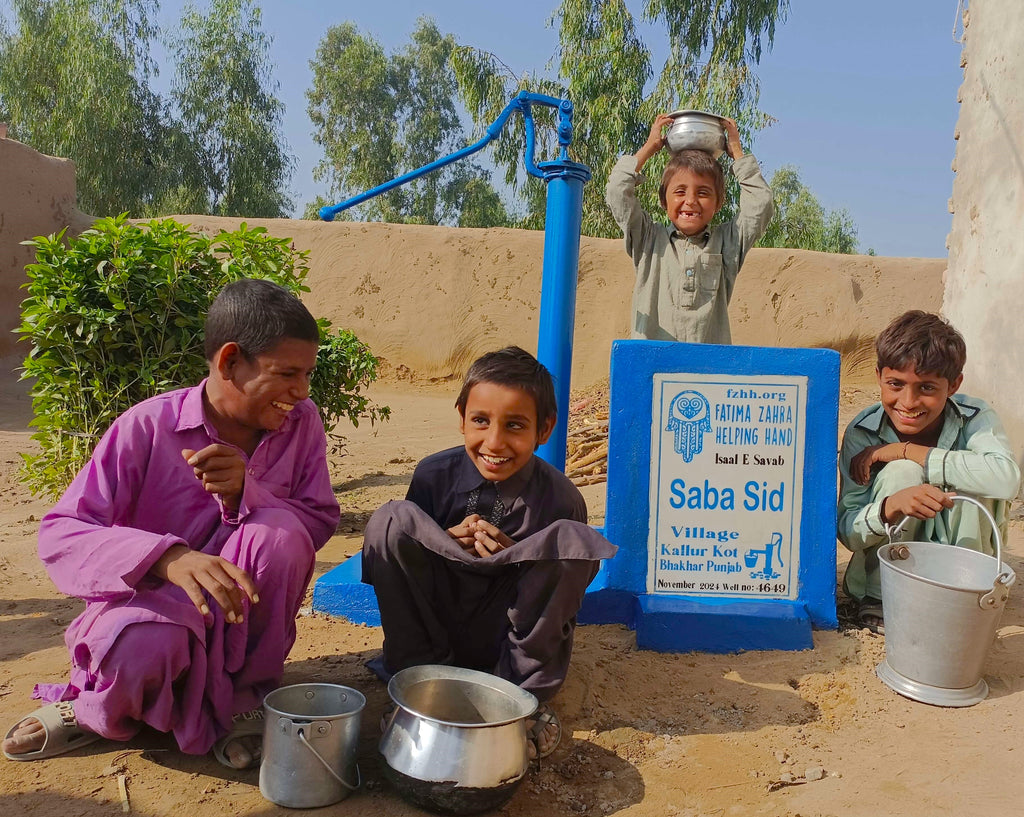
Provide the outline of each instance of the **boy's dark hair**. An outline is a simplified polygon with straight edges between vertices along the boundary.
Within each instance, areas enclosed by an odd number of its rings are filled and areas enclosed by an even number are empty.
[[[952,382],[960,376],[966,361],[966,344],[960,333],[946,320],[939,315],[918,310],[910,310],[895,319],[878,335],[875,343],[878,372],[885,368],[903,370],[912,365],[918,374],[932,373]]]
[[[204,350],[207,361],[211,361],[218,350],[225,344],[231,342],[237,343],[244,355],[251,359],[270,350],[283,339],[291,338],[319,343],[319,331],[316,321],[298,298],[285,288],[270,281],[259,279],[242,279],[226,285],[212,303],[205,322],[204,335]]]
[[[675,173],[681,169],[688,169],[697,174],[712,178],[718,205],[721,206],[725,200],[725,180],[722,165],[707,152],[700,150],[682,150],[672,155],[664,171],[659,191],[659,198],[663,209],[667,204],[667,187]]]
[[[469,394],[472,388],[479,383],[488,383],[520,389],[532,397],[536,407],[538,429],[543,429],[549,418],[556,417],[557,409],[553,380],[547,368],[528,352],[517,346],[511,346],[480,356],[469,368],[455,405],[464,418]]]

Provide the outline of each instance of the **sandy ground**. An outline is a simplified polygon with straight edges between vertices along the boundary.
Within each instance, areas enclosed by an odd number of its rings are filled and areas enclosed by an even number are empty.
[[[1017,781],[1024,661],[1024,602],[1020,591],[1012,595],[984,672],[992,691],[986,701],[967,709],[941,709],[903,699],[881,684],[873,673],[885,650],[883,638],[860,630],[815,633],[813,651],[670,655],[637,650],[633,633],[619,626],[580,627],[569,679],[555,700],[566,730],[562,745],[540,771],[533,773],[501,813],[521,817],[557,815],[759,815],[962,814],[984,808],[1016,814],[1024,785]],[[0,803],[5,814],[63,817],[119,814],[118,773],[125,773],[132,813],[151,816],[186,813],[193,817],[248,816],[290,813],[260,797],[257,771],[230,772],[208,757],[182,756],[165,736],[147,732],[128,745],[103,741],[64,757],[33,763],[0,762]],[[0,723],[8,724],[33,707],[28,697],[35,682],[61,679],[67,663],[61,632],[82,605],[55,592],[34,553],[34,536],[47,503],[31,497],[15,480],[18,452],[30,449],[27,401],[9,388],[0,404],[4,420],[0,434],[0,554],[3,593],[0,607]],[[358,549],[366,517],[385,500],[402,495],[418,458],[458,440],[452,385],[412,385],[391,381],[374,389],[375,398],[391,406],[395,417],[384,427],[350,430],[347,454],[331,463],[343,515],[339,534],[319,553],[318,576]],[[359,743],[365,789],[319,814],[398,815],[418,814],[383,783],[375,746],[378,716],[388,696],[363,664],[380,646],[382,632],[306,611],[299,619],[298,641],[286,669],[285,682],[322,681],[354,686],[369,698]],[[1024,525],[1012,523],[1008,561],[1019,573],[1024,552]],[[603,484],[584,488],[594,524],[603,520]],[[857,387],[844,392],[843,420],[868,396]]]

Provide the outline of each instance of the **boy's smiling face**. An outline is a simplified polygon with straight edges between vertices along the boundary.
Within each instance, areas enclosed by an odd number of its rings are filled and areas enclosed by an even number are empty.
[[[536,405],[532,396],[522,389],[481,381],[473,386],[469,392],[459,428],[463,434],[467,453],[481,475],[489,481],[504,481],[528,464],[537,447],[548,440],[556,420],[550,417],[542,428],[538,426]]]
[[[664,204],[668,217],[674,226],[684,235],[693,236],[702,232],[711,221],[722,205],[717,196],[714,179],[707,175],[699,174],[689,168],[684,167],[675,172],[665,189],[665,200]]]
[[[963,379],[962,373],[953,381],[934,373],[918,373],[915,366],[911,365],[904,369],[895,369],[884,367],[876,372],[881,392],[880,399],[884,410],[901,439],[912,442],[922,438],[930,439],[936,436],[941,426],[946,399],[956,393]]]
[[[223,397],[215,407],[223,417],[223,422],[252,431],[277,430],[297,404],[308,397],[310,378],[316,363],[318,346],[315,342],[285,337],[269,350],[250,359],[239,350],[236,344],[226,344],[217,355],[218,374],[234,388],[222,389]]]

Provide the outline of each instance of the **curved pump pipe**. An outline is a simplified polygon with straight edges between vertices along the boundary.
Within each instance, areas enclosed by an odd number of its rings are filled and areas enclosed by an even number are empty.
[[[524,160],[528,173],[539,178],[544,178],[544,173],[534,164],[535,137],[531,106],[537,104],[557,108],[559,112],[558,132],[560,148],[560,160],[568,160],[567,147],[571,141],[573,104],[569,101],[526,91],[522,91],[510,101],[491,125],[487,127],[485,136],[475,143],[437,160],[332,206],[324,206],[319,210],[320,219],[331,222],[337,214],[374,197],[476,153],[496,138],[513,112],[518,111],[522,112],[526,126],[526,146]]]
[[[524,161],[527,172],[547,183],[544,251],[537,358],[550,372],[554,380],[558,412],[554,429],[548,441],[538,451],[539,457],[561,470],[565,468],[569,393],[582,210],[582,189],[592,174],[587,166],[570,160],[567,149],[573,134],[572,118],[573,104],[568,100],[522,91],[509,102],[478,142],[333,206],[325,206],[318,212],[323,220],[330,221],[340,212],[447,165],[476,153],[496,138],[514,111],[522,112],[526,134]],[[556,108],[559,115],[557,133],[560,151],[558,160],[538,164],[534,162],[535,136],[532,108],[534,104]]]

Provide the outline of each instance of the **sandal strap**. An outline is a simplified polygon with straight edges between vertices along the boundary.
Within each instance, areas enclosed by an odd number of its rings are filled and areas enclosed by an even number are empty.
[[[264,721],[264,713],[262,708],[257,708],[252,710],[235,714],[232,718],[232,723],[238,723],[244,721]]]
[[[73,729],[78,727],[78,723],[76,718],[72,701],[59,701],[54,704],[55,708],[61,719],[62,726],[66,728]]]

